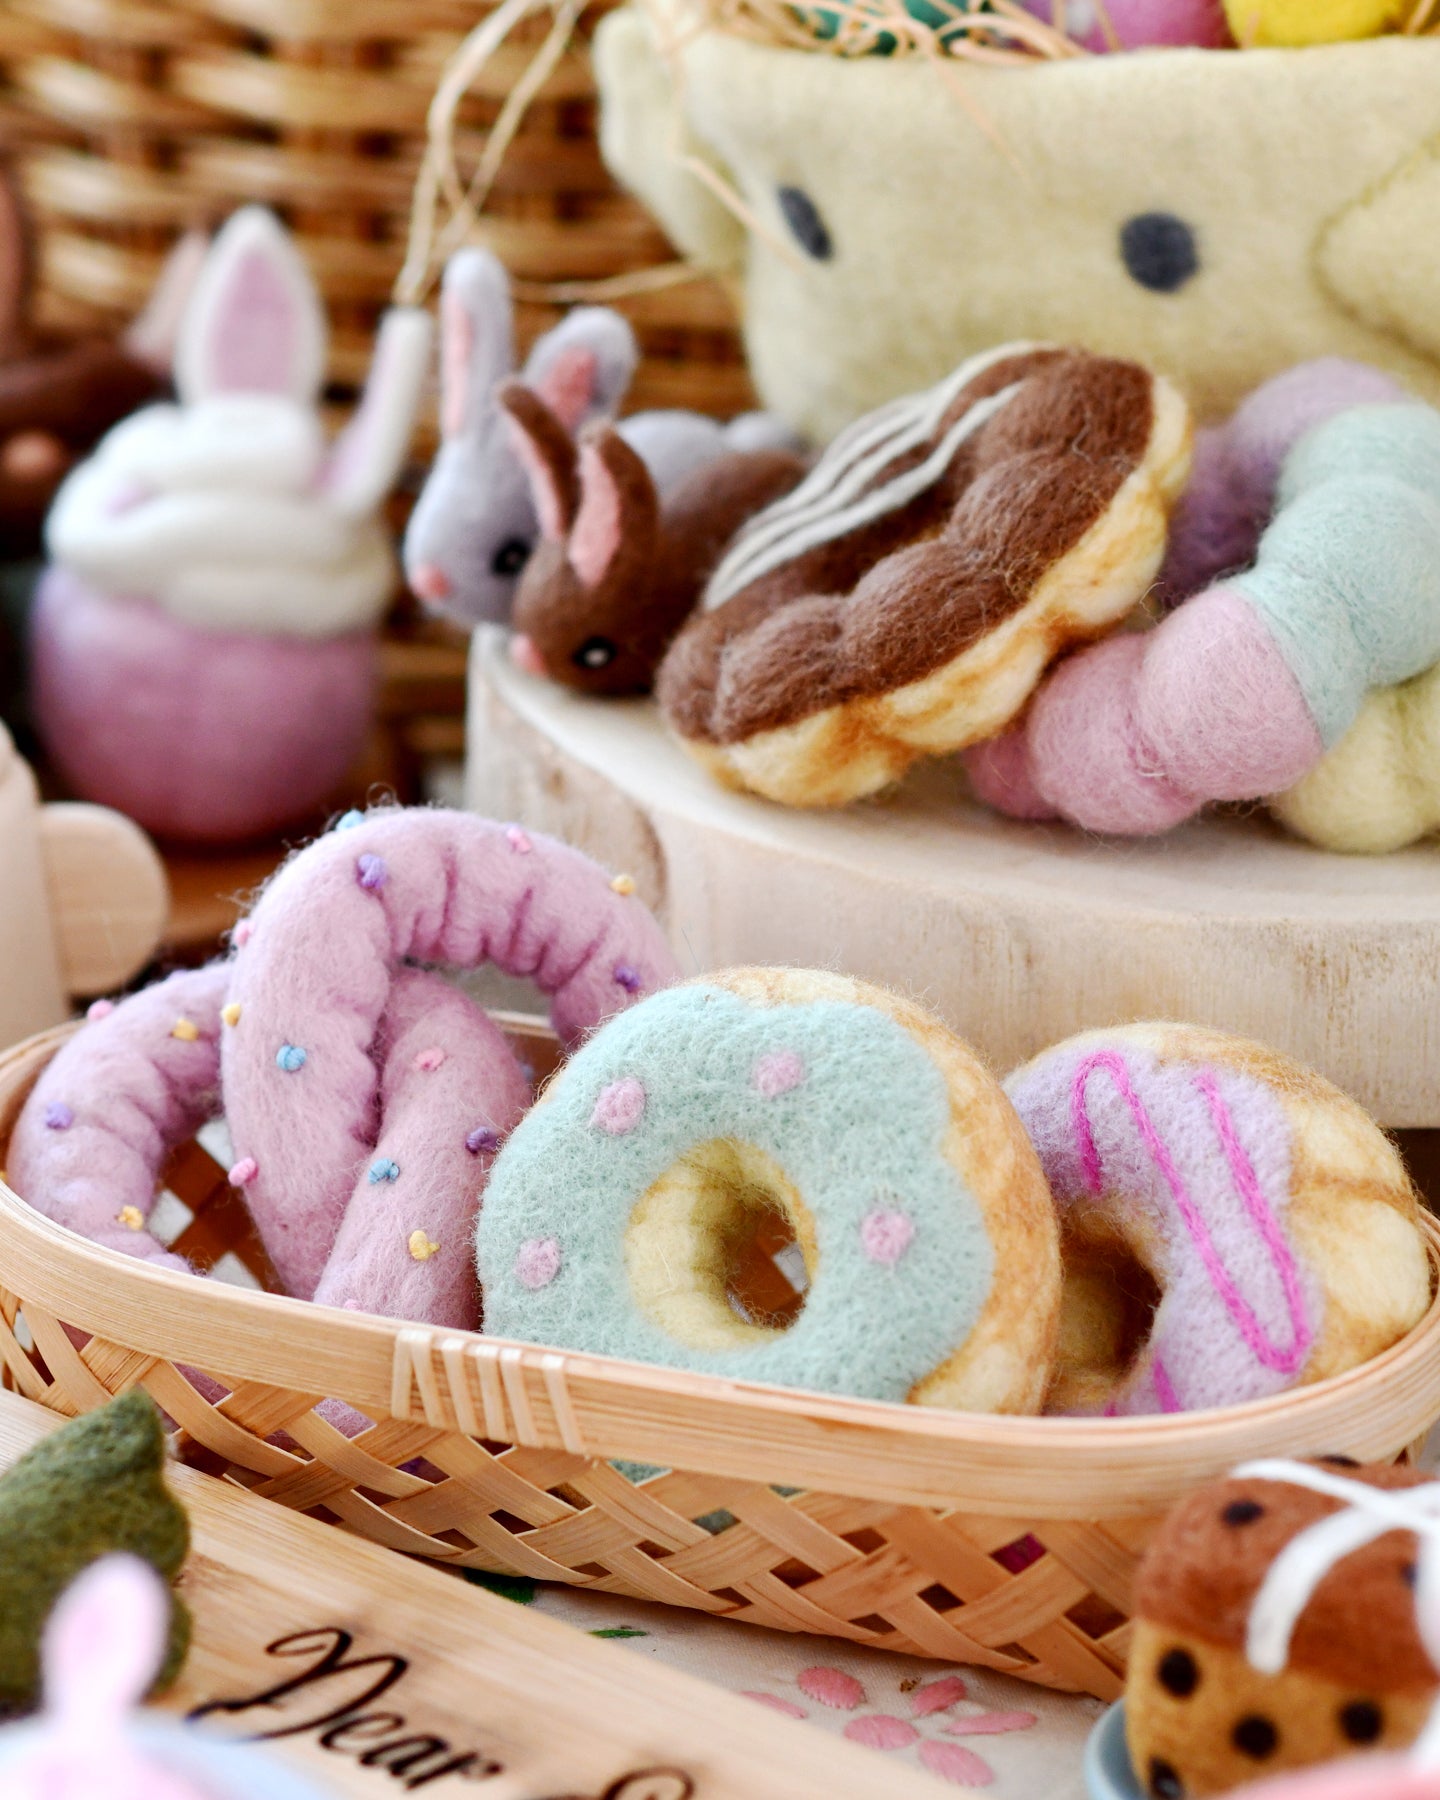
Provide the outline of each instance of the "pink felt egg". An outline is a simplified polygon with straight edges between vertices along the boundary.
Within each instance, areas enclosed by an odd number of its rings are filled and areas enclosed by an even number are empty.
[[[1220,0],[1022,0],[1027,9],[1047,23],[1054,23],[1091,52],[1102,53],[1117,47],[1126,50],[1160,46],[1219,48],[1233,45]]]

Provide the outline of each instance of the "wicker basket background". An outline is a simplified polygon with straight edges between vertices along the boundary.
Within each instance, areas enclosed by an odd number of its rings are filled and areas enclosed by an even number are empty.
[[[1114,1699],[1122,1685],[1133,1571],[1158,1518],[1175,1499],[1249,1456],[1340,1452],[1371,1460],[1405,1453],[1440,1413],[1440,1300],[1407,1340],[1359,1371],[1267,1402],[1205,1414],[1126,1420],[1003,1419],[819,1397],[402,1324],[158,1270],[101,1249],[43,1218],[0,1183],[0,1357],[6,1386],[70,1415],[139,1383],[176,1422],[179,1453],[268,1497],[421,1557],[698,1609],[714,1615],[1004,1671],[1039,1684]],[[195,1215],[174,1245],[202,1268],[232,1251],[263,1281],[268,1270],[239,1197],[207,1154],[193,1143],[176,1155],[165,1179]],[[70,1027],[20,1044],[0,1057],[0,1147],[37,1075]],[[327,1396],[347,1401],[376,1424],[349,1440],[316,1409]],[[542,1031],[510,1021],[511,1034],[542,1073],[554,1047]],[[186,1369],[208,1374],[230,1392],[212,1402],[187,1379]],[[1440,1266],[1440,1228],[1426,1218],[1433,1262]]]
[[[325,291],[333,322],[332,375],[348,387],[364,373],[375,322],[401,265],[428,104],[445,58],[487,11],[485,0],[5,0],[0,7],[0,132],[21,144],[24,183],[42,238],[41,299],[44,320],[63,330],[114,322],[142,304],[169,243],[191,224],[213,224],[243,200],[264,200],[285,216]],[[674,254],[643,208],[618,190],[602,166],[595,138],[595,94],[585,41],[610,0],[591,0],[574,43],[545,84],[510,148],[487,210],[486,240],[520,281],[545,284],[609,278],[671,262]],[[645,353],[633,398],[636,405],[685,405],[723,414],[754,405],[729,299],[715,282],[697,279],[617,302],[634,322]],[[460,115],[459,149],[465,164],[550,23],[544,13],[521,24],[487,64]],[[530,302],[519,309],[522,341],[555,319],[555,309]]]

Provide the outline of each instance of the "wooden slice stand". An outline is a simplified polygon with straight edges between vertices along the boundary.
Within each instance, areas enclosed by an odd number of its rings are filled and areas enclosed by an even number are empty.
[[[1067,827],[1006,822],[970,800],[957,765],[930,762],[883,799],[832,813],[794,811],[722,789],[670,740],[649,703],[590,702],[514,669],[499,632],[477,633],[471,657],[467,804],[557,834],[636,878],[638,892],[661,914],[684,964],[698,972],[744,962],[824,964],[908,991],[935,1008],[1002,1071],[1077,1030],[1147,1017],[1173,1017],[1254,1036],[1321,1070],[1393,1128],[1440,1128],[1440,848],[1429,845],[1377,859],[1326,854],[1290,838],[1264,816],[1207,818],[1152,842],[1097,841]]]

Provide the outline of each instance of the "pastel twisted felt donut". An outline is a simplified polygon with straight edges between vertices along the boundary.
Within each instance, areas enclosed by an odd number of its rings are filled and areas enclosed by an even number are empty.
[[[1007,1080],[1006,1088],[1038,1153],[1061,1215],[1067,1281],[1054,1409],[1128,1414],[1190,1410],[1256,1399],[1354,1367],[1394,1343],[1422,1317],[1430,1300],[1430,1274],[1413,1190],[1395,1148],[1362,1109],[1321,1078],[1256,1044],[1184,1025],[1142,1025],[1081,1035],[1047,1051]]]
[[[1019,729],[972,752],[967,762],[976,788],[988,802],[1022,817],[1061,816],[1091,830],[1141,835],[1169,829],[1211,801],[1261,799],[1295,785],[1350,728],[1370,692],[1406,681],[1440,661],[1440,413],[1412,403],[1353,407],[1306,434],[1285,460],[1276,509],[1252,568],[1185,603],[1150,634],[1114,637],[1063,664],[1038,693]]]
[[[511,1071],[490,1094],[454,1087],[452,1114],[438,1104],[448,1078],[443,1060],[431,1071],[442,1084],[382,1074],[373,1051],[400,972],[411,963],[470,970],[488,962],[533,984],[549,998],[554,1027],[567,1048],[612,1013],[673,978],[676,967],[650,913],[587,857],[553,840],[458,811],[394,808],[351,817],[296,857],[274,877],[237,939],[228,998],[239,1013],[222,1046],[222,1078],[233,1141],[251,1213],[283,1284],[293,1295],[314,1296],[352,1197],[376,1186],[408,1230],[431,1230],[419,1202],[451,1191],[441,1171],[462,1168],[467,1155],[479,1174],[524,1096]],[[424,1036],[417,1011],[407,1010],[400,1030],[407,1043]],[[462,1255],[460,1242],[431,1231],[446,1257]],[[443,1035],[416,1050],[448,1053]],[[394,1081],[395,1118],[386,1107],[386,1080]]]
[[[573,1056],[497,1157],[476,1237],[489,1333],[819,1391],[1005,1413],[1038,1411],[1050,1371],[1060,1281],[1054,1211],[1033,1153],[1005,1096],[968,1049],[921,1009],[859,982],[804,970],[740,970],[660,993],[611,1023]],[[726,1270],[764,1214],[783,1214],[809,1274],[799,1315],[781,1324],[736,1313]]]

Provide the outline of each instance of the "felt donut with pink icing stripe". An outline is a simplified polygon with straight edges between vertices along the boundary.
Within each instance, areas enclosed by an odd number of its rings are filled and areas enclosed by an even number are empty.
[[[1185,1411],[1255,1400],[1342,1372],[1387,1349],[1419,1322],[1430,1302],[1431,1276],[1413,1187],[1395,1148],[1363,1109],[1319,1076],[1257,1043],[1186,1025],[1144,1024],[1082,1034],[1046,1051],[1011,1077],[1005,1086],[1038,1153],[1059,1210],[1066,1272],[1059,1357],[1050,1410],[1114,1415]]]

